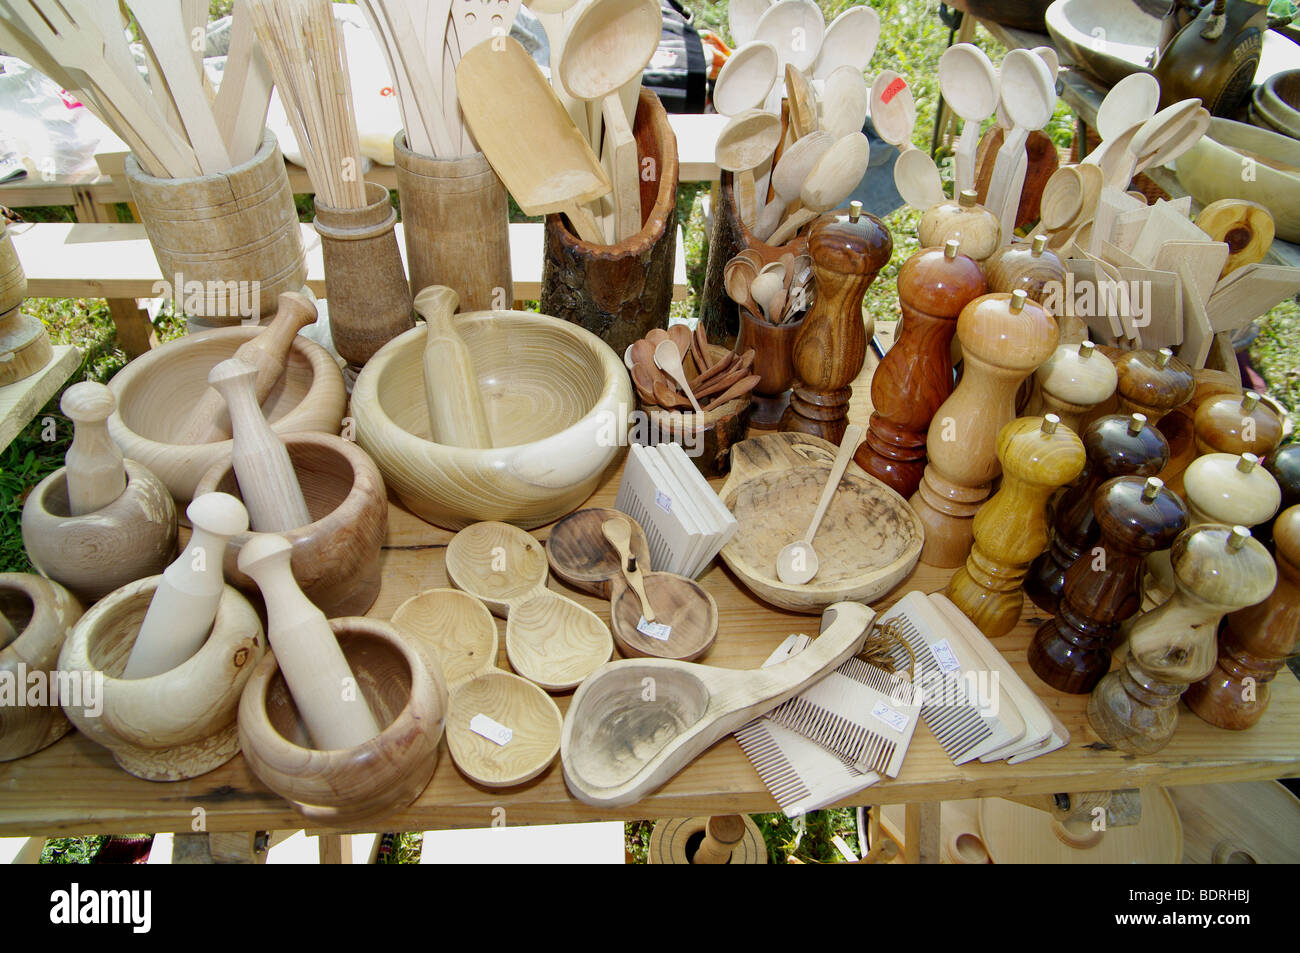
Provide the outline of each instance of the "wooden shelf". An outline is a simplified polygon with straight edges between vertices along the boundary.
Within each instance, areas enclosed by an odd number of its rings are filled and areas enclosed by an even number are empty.
[[[8,446],[12,441],[79,367],[82,355],[79,349],[70,345],[54,345],[52,358],[45,368],[31,377],[0,388],[0,451]]]

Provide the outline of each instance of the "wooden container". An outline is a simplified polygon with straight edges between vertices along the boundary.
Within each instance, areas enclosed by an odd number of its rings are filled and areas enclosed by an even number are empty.
[[[231,459],[232,440],[183,445],[174,441],[190,425],[193,407],[208,392],[207,373],[218,363],[231,357],[240,346],[263,330],[252,326],[215,329],[181,338],[154,349],[131,362],[108,384],[119,402],[108,422],[109,432],[126,457],[142,462],[165,484],[175,500],[182,506],[193,498],[198,481],[217,462]],[[304,431],[339,432],[347,398],[340,368],[326,350],[299,334],[293,340],[282,374],[261,405],[273,430],[280,435]]]
[[[192,328],[239,325],[253,288],[257,288],[261,317],[275,312],[279,293],[299,290],[306,281],[306,263],[299,224],[283,156],[272,133],[268,130],[255,157],[222,173],[179,179],[156,178],[143,172],[133,156],[126,156],[125,167],[132,198],[152,245],[164,280],[172,283],[178,299],[185,283],[202,282],[207,293],[200,309],[189,314]]]
[[[367,206],[356,209],[333,208],[317,201],[314,226],[321,239],[331,335],[336,349],[343,358],[359,368],[386,342],[414,326],[412,299],[394,231],[397,215],[386,188],[375,183],[365,183]]]
[[[369,707],[382,728],[380,735],[352,748],[325,750],[311,748],[294,701],[272,653],[267,654],[252,674],[239,705],[239,734],[246,762],[257,778],[312,822],[332,825],[349,824],[403,808],[413,802],[426,787],[435,769],[448,706],[448,690],[436,655],[426,654],[419,640],[406,640],[387,622],[350,616],[329,622]]]
[[[91,740],[109,749],[118,764],[131,775],[152,781],[172,781],[200,776],[231,760],[240,750],[235,717],[241,694],[266,646],[262,625],[252,605],[232,587],[225,586],[208,639],[196,654],[170,671],[152,677],[127,680],[120,677],[161,576],[156,574],[121,587],[87,611],[68,637],[58,660],[61,673],[79,673],[83,684],[88,678],[102,687],[95,700],[86,692],[78,705],[63,699],[64,711],[75,726]]]
[[[388,501],[381,473],[369,456],[355,444],[336,436],[319,433],[294,433],[282,437],[313,522],[282,533],[294,548],[291,559],[294,576],[302,591],[328,617],[362,615],[373,605],[380,587],[379,554],[387,531]],[[245,532],[231,538],[225,550],[224,567],[225,580],[251,597],[260,593],[257,584],[237,568],[238,553],[253,534]],[[216,464],[201,478],[195,492],[196,498],[210,492],[225,492],[242,499],[230,458]]]
[[[132,458],[124,461],[127,477],[126,487],[114,501],[96,511],[80,516],[71,516],[65,467],[60,468],[36,485],[24,504],[21,523],[23,540],[29,558],[40,573],[62,584],[88,605],[127,583],[164,571],[176,552],[177,528],[176,508],[165,485],[151,472]]]
[[[507,191],[481,152],[452,158],[438,158],[409,150],[403,129],[394,138],[394,155],[408,270],[412,295],[431,285],[445,285],[457,291],[462,309],[469,311],[511,307],[514,300],[510,254]]]
[[[26,281],[25,274],[7,232],[7,225],[0,221],[0,314],[6,313],[18,307],[26,297]]]
[[[612,245],[596,245],[579,240],[558,213],[547,216],[540,311],[578,324],[597,335],[619,354],[654,328],[667,328],[672,297],[677,227],[676,197],[679,171],[676,138],[663,107],[655,93],[642,88],[633,128],[638,152],[642,229],[630,238]]]
[[[749,423],[754,430],[777,430],[782,415],[789,404],[791,389],[796,379],[793,361],[793,345],[804,319],[777,325],[758,319],[746,309],[738,309],[740,323],[739,340],[735,346],[738,353],[752,348],[755,352],[753,372],[761,377],[751,394],[753,407]]]
[[[732,447],[746,438],[751,422],[752,394],[745,394],[698,416],[691,411],[671,410],[639,402],[648,419],[647,442],[652,445],[668,442],[679,443],[697,469],[707,478],[724,476],[730,471],[730,456]],[[727,352],[726,348],[709,344],[710,361],[719,362]],[[688,379],[698,373],[694,359],[688,356]]]
[[[7,625],[0,625],[0,634],[0,679],[11,680],[20,691],[28,686],[31,675],[43,672],[46,678],[53,677],[65,639],[82,613],[81,603],[62,586],[35,575],[19,573],[0,574],[0,617]],[[44,705],[0,705],[0,762],[18,759],[47,747],[72,729],[51,690]]]

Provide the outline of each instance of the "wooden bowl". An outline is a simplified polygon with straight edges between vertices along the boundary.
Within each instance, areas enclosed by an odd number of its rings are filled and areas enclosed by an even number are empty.
[[[1146,62],[1158,43],[1161,25],[1160,16],[1148,11],[1152,8],[1138,0],[1058,0],[1048,7],[1044,14],[1047,30],[1064,61],[1077,63],[1109,87],[1135,71],[1147,71]]]
[[[60,468],[40,482],[25,500],[21,521],[23,541],[29,558],[38,571],[70,589],[86,606],[135,579],[163,572],[176,553],[177,517],[175,506],[166,487],[155,475],[133,459],[126,459],[127,486],[115,501],[92,513],[75,517],[70,515],[65,468]]]
[[[57,670],[57,662],[67,636],[83,612],[78,599],[61,586],[37,575],[18,573],[0,574],[0,613],[16,633],[16,638],[5,644],[5,636],[0,636],[0,680],[10,680],[22,690],[31,676],[42,672],[48,680]],[[0,705],[0,762],[18,759],[42,749],[60,738],[71,729],[56,697],[48,697],[44,705]]]
[[[495,668],[498,650],[497,626],[483,602],[457,589],[442,588],[425,591],[403,603],[393,615],[392,624],[407,637],[426,643],[439,657],[450,691],[446,730],[448,748],[459,771],[475,783],[488,787],[506,787],[522,784],[546,770],[558,755],[563,719],[554,701],[539,687],[520,676]],[[512,731],[509,742],[501,746],[470,729],[472,720],[481,714]]]
[[[1290,242],[1300,241],[1300,143],[1289,137],[1250,125],[1214,117],[1205,136],[1192,148],[1177,159],[1175,165],[1180,183],[1202,206],[1226,198],[1252,200],[1266,207],[1273,216],[1277,237]],[[1253,171],[1253,179],[1242,174],[1247,169]]]
[[[380,588],[379,554],[387,532],[388,500],[381,473],[367,454],[353,443],[329,434],[307,432],[282,435],[313,522],[281,534],[293,545],[292,564],[295,580],[306,595],[330,618],[365,614],[374,603]],[[225,580],[250,596],[260,594],[256,582],[238,570],[237,561],[243,545],[254,535],[247,531],[229,539],[223,566]],[[195,497],[211,492],[224,492],[242,499],[229,457],[208,470],[196,486]]]
[[[1300,70],[1292,69],[1273,75],[1256,87],[1252,96],[1251,120],[1254,124],[1290,137],[1300,139],[1300,109],[1296,109],[1300,101]]]
[[[437,658],[417,641],[403,638],[390,624],[377,620],[349,617],[329,622],[375,718],[383,726],[379,735],[353,748],[324,750],[311,747],[294,702],[272,652],[268,653],[252,674],[238,708],[239,735],[248,766],[259,779],[310,821],[332,826],[358,822],[406,807],[420,796],[435,771],[447,708],[447,687]]]
[[[87,610],[68,637],[58,660],[61,675],[79,674],[82,699],[61,699],[66,715],[83,734],[111,751],[115,761],[128,773],[147,780],[171,781],[200,776],[231,760],[241,749],[236,727],[236,711],[243,690],[266,647],[261,621],[251,604],[234,588],[225,586],[208,639],[195,655],[171,670],[152,677],[127,680],[120,677],[162,575],[154,575],[118,589]],[[98,691],[87,691],[90,684],[99,685]]]
[[[642,608],[635,593],[625,585],[617,585],[610,606],[611,631],[622,656],[630,658],[658,658],[694,661],[707,653],[716,638],[719,621],[717,605],[712,596],[694,580],[668,572],[647,572],[642,575],[647,597],[654,608],[657,622],[670,626],[669,638],[663,640],[651,637],[638,630],[637,626],[642,614]]]
[[[571,514],[552,526],[545,548],[551,572],[568,585],[590,595],[606,600],[610,600],[614,580],[621,575],[618,557],[603,535],[602,524],[610,518],[625,518],[631,529],[630,547],[640,566],[648,570],[652,563],[648,541],[640,524],[620,511],[608,508],[587,508]]]
[[[851,462],[813,541],[821,569],[811,582],[801,586],[784,584],[775,575],[779,550],[805,533],[824,487],[837,447],[812,435],[784,432],[752,438],[734,448],[731,474],[719,495],[737,519],[740,529],[720,553],[727,566],[760,599],[793,612],[817,613],[832,603],[843,601],[867,603],[879,598],[907,577],[919,559],[924,540],[923,525],[904,498]]]
[[[456,326],[468,349],[478,378],[494,446],[490,450],[453,447],[432,442],[423,387],[422,358],[426,335],[423,324],[399,336],[379,350],[359,375],[351,401],[358,443],[375,459],[389,486],[416,515],[437,525],[456,530],[482,520],[500,520],[531,529],[570,512],[590,496],[604,471],[625,442],[629,413],[634,406],[630,379],[620,357],[591,332],[551,317],[518,311],[482,311],[457,315]]]
[[[144,464],[161,479],[181,507],[190,501],[201,477],[217,462],[230,459],[233,443],[230,439],[195,445],[173,444],[174,435],[187,423],[186,413],[207,390],[207,374],[214,365],[231,357],[239,346],[265,329],[254,326],[216,329],[186,336],[149,351],[129,364],[108,383],[117,399],[117,408],[108,420],[109,432],[125,456]],[[347,398],[341,370],[325,349],[298,334],[287,357],[285,371],[261,405],[274,431],[281,434],[304,431],[339,432]]]

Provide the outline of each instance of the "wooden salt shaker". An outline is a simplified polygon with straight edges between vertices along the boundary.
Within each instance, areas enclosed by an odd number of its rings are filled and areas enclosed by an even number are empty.
[[[1008,293],[1018,290],[1025,290],[1031,300],[1041,304],[1053,286],[1058,290],[1064,285],[1066,269],[1060,258],[1047,248],[1047,235],[1035,235],[1031,243],[1017,242],[1001,248],[988,257],[984,264],[990,291]]]
[[[1192,685],[1182,696],[1189,708],[1204,720],[1218,727],[1237,730],[1249,728],[1261,718],[1269,704],[1269,685],[1287,659],[1300,649],[1300,506],[1292,506],[1279,517],[1274,526],[1278,580],[1275,590],[1266,600],[1228,615],[1219,633],[1217,666],[1209,675]]]
[[[1128,352],[1122,355],[1116,363],[1118,381],[1116,390],[1119,412],[1123,414],[1143,413],[1154,427],[1172,409],[1187,402],[1194,395],[1196,383],[1191,369],[1167,348],[1162,348],[1157,351],[1143,350]]]
[[[255,394],[256,367],[238,358],[232,358],[215,365],[209,375],[208,381],[226,399],[233,427],[232,461],[253,529],[262,532],[288,531],[311,523],[311,517],[284,443],[266,422]]]
[[[1056,321],[1042,306],[1028,301],[1024,290],[1008,294],[988,294],[966,305],[958,319],[957,334],[965,355],[963,379],[935,414],[928,432],[926,446],[929,460],[916,494],[909,501],[924,525],[926,539],[920,560],[930,565],[952,569],[964,563],[972,544],[972,519],[1001,469],[995,451],[998,432],[1014,418],[1017,387],[1054,351],[1059,336]]]
[[[1110,668],[1112,644],[1122,622],[1138,612],[1141,605],[1141,575],[1146,554],[1169,547],[1187,525],[1188,515],[1184,503],[1155,477],[1122,476],[1103,483],[1096,496],[1093,510],[1100,532],[1100,545],[1082,553],[1066,573],[1058,614],[1040,626],[1027,649],[1030,667],[1044,682],[1062,692],[1082,694],[1090,692]]]
[[[997,215],[978,203],[978,193],[974,190],[965,190],[958,197],[956,202],[946,201],[934,205],[924,213],[918,226],[918,236],[921,247],[943,247],[948,240],[959,240],[964,254],[981,263],[990,257],[1000,246],[1001,228]]]
[[[991,639],[1008,633],[1019,619],[1025,598],[1020,586],[1032,560],[1041,554],[1048,538],[1046,506],[1053,491],[1079,477],[1086,459],[1082,441],[1052,415],[1022,418],[1007,425],[999,434],[997,452],[1004,478],[998,491],[973,520],[974,544],[964,566],[951,577],[945,594]]]
[[[116,408],[116,399],[107,387],[96,382],[86,381],[70,386],[61,398],[60,409],[74,422],[74,437],[66,455],[68,508],[71,516],[82,516],[99,510],[116,500],[126,490],[127,476],[122,455],[109,435],[106,421]]]
[[[915,493],[923,472],[926,456],[926,433],[935,412],[953,391],[953,372],[950,349],[959,314],[967,304],[988,291],[982,270],[972,258],[959,253],[959,242],[952,238],[941,248],[924,248],[905,261],[898,276],[898,298],[904,317],[901,333],[872,375],[871,387],[872,413],[865,441],[855,455],[855,463],[906,498]]]
[[[809,234],[809,248],[816,284],[816,298],[793,344],[793,364],[799,380],[792,392],[790,405],[782,416],[780,430],[813,434],[838,445],[845,429],[852,382],[860,373],[865,357],[867,340],[862,311],[862,297],[892,253],[892,241],[889,231],[876,217],[861,213],[861,203],[854,203],[848,216],[826,215],[814,222]]]
[[[1029,414],[1056,414],[1064,425],[1077,433],[1081,433],[1083,420],[1093,408],[1110,398],[1115,391],[1118,381],[1118,375],[1114,364],[1106,358],[1095,355],[1096,347],[1090,340],[1076,345],[1062,345],[1036,372],[1036,391],[1028,409]]]
[[[1261,403],[1259,395],[1251,390],[1241,395],[1224,394],[1202,402],[1196,409],[1193,419],[1194,444],[1198,455],[1221,453],[1236,455],[1250,453],[1262,459],[1276,448],[1282,436],[1282,421],[1272,409]],[[1176,492],[1184,495],[1186,467],[1182,472],[1170,474],[1167,478],[1167,485]]]
[[[1148,424],[1144,414],[1134,414],[1127,417],[1116,415],[1100,418],[1084,429],[1082,440],[1087,459],[1083,473],[1065,492],[1056,506],[1051,545],[1032,562],[1024,581],[1025,592],[1039,608],[1052,614],[1057,613],[1066,571],[1082,554],[1096,543],[1100,534],[1094,515],[1094,499],[1100,485],[1116,477],[1128,475],[1144,477],[1156,475],[1164,465],[1169,453],[1167,443],[1159,431]]]
[[[1130,634],[1129,652],[1122,668],[1102,679],[1091,694],[1087,710],[1089,721],[1102,740],[1124,751],[1140,754],[1154,753],[1167,745],[1176,728],[1178,699],[1190,684],[1208,676],[1215,666],[1217,628],[1225,613],[1261,603],[1274,589],[1278,575],[1272,559],[1244,526],[1209,525],[1180,534],[1171,552],[1178,589],[1168,602],[1137,620]]]

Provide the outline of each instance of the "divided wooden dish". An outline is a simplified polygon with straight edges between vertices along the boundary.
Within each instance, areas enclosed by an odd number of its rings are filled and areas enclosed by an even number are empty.
[[[815,613],[839,601],[870,602],[892,589],[909,574],[919,559],[924,539],[923,525],[905,500],[891,489],[850,462],[814,540],[821,567],[811,583],[789,586],[776,577],[778,552],[804,532],[816,507],[836,453],[835,445],[812,435],[784,432],[750,438],[732,449],[732,471],[719,496],[740,524],[737,533],[720,554],[729,568],[759,599],[792,612]]]
[[[603,536],[601,526],[609,518],[626,517],[620,511],[610,508],[587,508],[575,512],[556,523],[552,528],[546,543],[546,554],[552,573],[569,586],[601,599],[610,600],[615,579],[620,577],[619,557]],[[631,551],[641,565],[651,566],[649,545],[643,529],[637,521],[629,518],[631,526]]]

